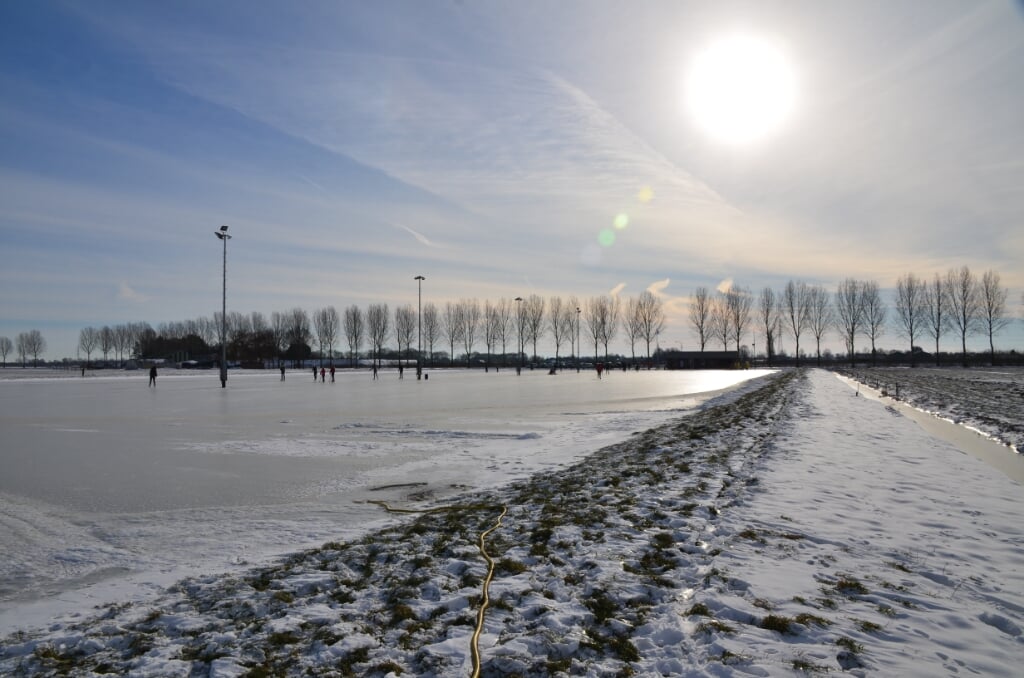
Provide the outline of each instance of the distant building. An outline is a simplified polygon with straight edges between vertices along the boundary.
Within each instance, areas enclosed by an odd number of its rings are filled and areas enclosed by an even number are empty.
[[[738,367],[740,362],[739,353],[735,351],[684,351],[666,350],[661,352],[661,358],[664,362],[666,369],[733,369]]]

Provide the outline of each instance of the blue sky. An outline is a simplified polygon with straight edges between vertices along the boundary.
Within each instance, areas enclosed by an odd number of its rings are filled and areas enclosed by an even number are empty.
[[[220,304],[221,248],[212,231],[230,224],[228,306],[241,312],[415,302],[415,275],[425,275],[425,302],[474,297],[633,295],[650,288],[664,299],[671,317],[661,345],[693,347],[685,303],[695,287],[730,280],[756,290],[794,278],[831,287],[847,276],[876,280],[885,290],[909,270],[925,277],[960,265],[999,271],[1019,317],[1024,251],[1024,12],[1018,2],[912,2],[440,2],[10,2],[0,4],[0,335],[38,328],[48,339],[47,357],[74,356],[79,328],[143,320],[154,323],[213,314]],[[702,43],[737,30],[768,36],[784,46],[799,85],[794,113],[775,133],[750,145],[725,145],[702,132],[681,105],[685,70]],[[1018,320],[1001,343],[1023,348]],[[612,229],[616,241],[600,245],[599,234]],[[883,346],[904,344],[891,329]],[[626,228],[612,228],[619,214],[629,215]]]

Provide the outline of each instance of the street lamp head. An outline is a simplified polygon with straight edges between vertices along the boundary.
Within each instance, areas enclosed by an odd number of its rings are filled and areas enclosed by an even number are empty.
[[[425,277],[421,275],[418,275],[413,279],[421,281],[426,279]]]
[[[522,297],[516,297],[514,300],[517,302],[519,302],[523,301]]]
[[[220,227],[220,231],[224,233],[225,233],[228,231],[228,227],[227,225],[223,225]]]

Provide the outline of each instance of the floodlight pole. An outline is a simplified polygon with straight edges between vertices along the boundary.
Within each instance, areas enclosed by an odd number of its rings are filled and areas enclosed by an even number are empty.
[[[227,241],[232,237],[227,233],[228,225],[222,225],[219,231],[215,231],[215,235],[223,242],[222,303],[221,332],[220,331],[221,347],[220,376],[222,388],[226,388],[227,375],[226,352],[226,251]]]
[[[520,374],[523,366],[524,359],[523,324],[522,302],[524,298],[520,297],[516,297],[514,301],[517,303],[517,324],[519,343],[519,367],[517,370],[517,375]]]
[[[416,370],[417,380],[421,379],[422,375],[422,319],[422,281],[426,279],[423,275],[418,275],[414,278],[418,283],[418,305],[417,318],[418,340],[417,368]]]

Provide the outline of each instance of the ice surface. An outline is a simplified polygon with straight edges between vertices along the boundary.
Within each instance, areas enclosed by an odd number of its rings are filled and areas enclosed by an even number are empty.
[[[489,487],[565,464],[605,444],[654,425],[759,372],[651,372],[607,373],[600,381],[593,372],[497,372],[434,370],[426,381],[384,370],[375,382],[367,371],[339,371],[336,383],[314,383],[310,372],[290,371],[282,383],[277,372],[233,372],[225,390],[214,373],[163,370],[153,390],[142,372],[82,378],[66,373],[31,379],[32,370],[3,370],[0,381],[0,521],[0,634],[89,602],[157,588],[190,574],[216,571],[354,535],[388,520],[365,499],[400,500],[411,495],[439,497],[469,488]]]

